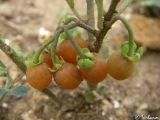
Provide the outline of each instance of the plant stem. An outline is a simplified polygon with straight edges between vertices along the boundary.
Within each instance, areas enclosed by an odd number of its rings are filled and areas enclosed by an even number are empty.
[[[95,28],[95,21],[94,8],[94,0],[86,0],[87,6],[87,20],[88,18],[87,24],[94,28]],[[88,32],[88,38],[89,48],[91,51],[95,48],[93,48],[93,43],[95,39],[93,35],[89,33]]]
[[[13,81],[10,75],[8,69],[7,71],[7,75],[8,79],[6,80],[5,87],[6,89],[9,88],[10,82]]]
[[[38,51],[36,53],[33,60],[33,63],[37,64],[38,62],[39,64],[39,58],[44,49],[50,44],[54,41],[54,36],[52,39],[48,41],[40,47]]]
[[[98,36],[96,37],[96,41],[94,43],[94,48],[95,46],[94,52],[99,52],[103,42],[103,40],[105,36],[110,29],[113,23],[115,22],[114,15],[116,12],[116,8],[120,0],[112,0],[111,4],[108,11],[104,16],[104,18],[103,29],[100,30]]]
[[[87,24],[94,28],[95,28],[95,22],[94,7],[94,0],[86,0],[87,6],[87,15],[88,19]],[[88,41],[89,45],[88,46],[90,50],[91,51],[95,51],[95,49],[93,45],[94,41],[95,41],[95,37],[91,34],[88,32]],[[92,85],[89,83],[87,83],[88,86],[90,90],[96,89],[97,85]]]
[[[103,19],[104,11],[103,4],[103,0],[95,0],[96,2],[98,13],[98,21],[97,25],[99,29],[102,29],[103,28],[103,24],[104,18]]]
[[[70,17],[65,23],[71,23],[69,22],[73,21],[78,24],[76,25],[85,29],[90,33],[92,33],[93,36],[94,34],[95,38],[98,34],[98,31],[91,26],[87,24],[82,21],[81,21],[74,17]]]
[[[111,4],[108,11],[104,16],[105,21],[110,21],[112,18],[114,14],[115,12],[116,14],[116,8],[120,0],[112,0],[111,3]]]
[[[81,58],[85,58],[85,56],[82,51],[80,47],[75,41],[68,31],[67,31],[65,27],[64,30],[66,34],[73,46],[76,50],[80,56]]]
[[[56,65],[57,61],[56,54],[56,50],[58,42],[58,41],[60,34],[64,31],[60,28],[57,28],[55,34],[55,36],[54,41],[56,41],[52,44],[51,51],[51,55],[53,63],[55,63]]]
[[[118,14],[117,12],[117,16],[120,15],[124,10],[125,12],[125,9],[134,1],[132,0],[124,0],[120,7],[117,8]]]
[[[11,47],[4,43],[3,39],[0,35],[0,48],[5,54],[9,56],[10,59],[11,57],[11,59],[18,67],[25,75],[26,72],[26,65],[24,63],[24,61],[23,61],[18,57],[16,53]],[[42,90],[42,92],[46,94],[48,96],[54,100],[53,98],[54,94],[53,94],[51,91],[49,95],[48,93],[50,92],[47,92],[51,90],[47,89],[49,90],[44,89],[46,90]],[[4,98],[7,93],[5,93],[0,99],[0,101]],[[52,95],[51,97],[51,92],[52,94]]]
[[[74,14],[79,20],[84,21],[85,21],[82,17],[81,15],[80,17],[80,15],[75,8],[74,1],[74,0],[73,1],[72,6],[69,1],[70,0],[66,0],[67,3]]]
[[[118,16],[114,19],[119,20],[124,24],[124,25],[128,32],[129,38],[128,37],[129,43],[129,48],[128,55],[131,56],[133,55],[134,47],[133,49],[134,45],[134,37],[133,32],[131,28],[126,19],[120,16]]]
[[[60,102],[58,98],[57,98],[55,94],[53,94],[49,89],[46,89],[42,90],[42,93],[46,94],[53,100],[54,100],[55,103],[59,103]]]
[[[19,59],[19,58],[14,50],[4,42],[2,37],[0,35],[0,49],[10,58],[25,75],[26,71],[26,65],[25,65],[23,60]],[[56,31],[55,37],[54,37],[43,45],[40,48],[36,54],[34,60],[35,63],[38,63],[39,61],[39,57],[41,53],[45,48],[46,47],[54,41],[56,41],[54,45],[56,46],[57,44],[60,33],[64,32],[63,25],[62,27],[60,25]],[[91,33],[95,35],[97,34],[97,31],[91,27],[89,26],[88,26],[82,22],[78,21],[76,23],[68,24],[69,25],[64,25],[65,26],[67,30],[74,28],[78,26],[85,29],[86,30]],[[48,89],[43,90],[41,91],[52,99],[54,100],[54,97],[52,96],[56,96]],[[6,95],[2,96],[2,99],[4,96]],[[54,47],[55,49],[57,48],[55,47]]]
[[[3,40],[3,39],[0,35],[0,49],[14,62],[18,67],[19,68],[25,73],[26,69],[26,66],[21,58],[20,60],[18,56],[16,53],[11,47],[6,44],[5,43]]]
[[[7,94],[9,92],[5,92],[0,98],[0,103],[1,103]]]

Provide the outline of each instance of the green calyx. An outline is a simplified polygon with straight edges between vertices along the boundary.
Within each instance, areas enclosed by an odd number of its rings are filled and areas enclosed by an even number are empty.
[[[80,68],[84,68],[84,69],[92,67],[94,65],[93,61],[87,58],[85,59],[79,59],[78,61],[78,65]]]
[[[89,68],[90,68],[94,65],[93,58],[93,56],[94,58],[93,53],[90,52],[88,48],[84,48],[82,49],[81,49],[83,54],[85,57],[78,56],[78,65],[79,67],[84,69]]]
[[[82,48],[82,50],[81,48],[82,52],[85,56],[86,57],[92,60],[94,56],[92,55],[94,54],[90,52],[88,48]]]
[[[59,70],[62,66],[62,64],[54,64],[54,67],[52,68],[48,68],[50,72],[54,73],[55,72]]]
[[[130,42],[126,41],[121,45],[121,52],[123,56],[134,62],[136,62],[140,60],[144,52],[144,49],[141,47],[138,48],[135,42],[134,42],[132,50],[132,54],[130,56],[128,53],[130,48],[129,47],[129,43]]]

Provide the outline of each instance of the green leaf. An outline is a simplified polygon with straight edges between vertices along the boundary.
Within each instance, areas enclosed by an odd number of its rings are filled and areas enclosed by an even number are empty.
[[[28,90],[28,88],[26,86],[22,85],[18,86],[16,86],[16,87],[11,89],[11,94],[17,96],[22,96],[26,94]]]
[[[153,6],[160,7],[160,1],[158,0],[142,0],[140,3],[141,5],[146,6]]]
[[[4,65],[2,61],[0,61],[0,76],[7,76],[7,69],[5,65]]]
[[[87,93],[86,91],[84,98],[85,96],[85,101],[89,103],[93,103],[94,102],[96,97],[93,93],[92,91],[88,91]]]
[[[84,69],[89,68],[91,68],[94,64],[94,62],[92,60],[88,59],[79,59],[78,61],[78,65],[79,67]]]
[[[8,90],[4,88],[0,88],[0,96],[3,96],[7,91],[8,93]]]

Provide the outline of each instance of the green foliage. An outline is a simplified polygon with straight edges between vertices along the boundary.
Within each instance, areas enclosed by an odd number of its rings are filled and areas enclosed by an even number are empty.
[[[93,103],[94,102],[96,97],[92,91],[89,91],[85,93],[84,98],[85,96],[85,101],[89,103]]]
[[[0,96],[2,96],[6,93],[8,92],[6,88],[0,88]]]
[[[17,96],[22,96],[26,94],[28,90],[28,88],[24,85],[19,85],[21,86],[17,86],[11,89],[11,94]]]

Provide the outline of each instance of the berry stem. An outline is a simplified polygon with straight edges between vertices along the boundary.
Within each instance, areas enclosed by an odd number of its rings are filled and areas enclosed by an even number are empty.
[[[52,62],[55,64],[57,64],[58,60],[57,62],[56,54],[56,50],[58,42],[59,37],[61,33],[61,29],[58,29],[58,27],[55,33],[54,43],[52,45],[51,50],[51,54]]]
[[[42,45],[36,53],[33,59],[33,63],[38,64],[39,63],[39,59],[41,54],[46,47],[54,41],[54,36],[52,39],[47,41],[46,43]]]
[[[70,34],[64,26],[64,31],[66,34],[71,43],[76,50],[80,56],[82,58],[86,58],[82,51],[80,47],[75,41],[74,39]]]
[[[129,43],[129,48],[128,55],[131,56],[133,55],[134,49],[134,37],[133,32],[131,28],[126,19],[120,16],[118,16],[114,19],[119,20],[124,24],[124,25],[128,32],[129,38],[128,37]]]

